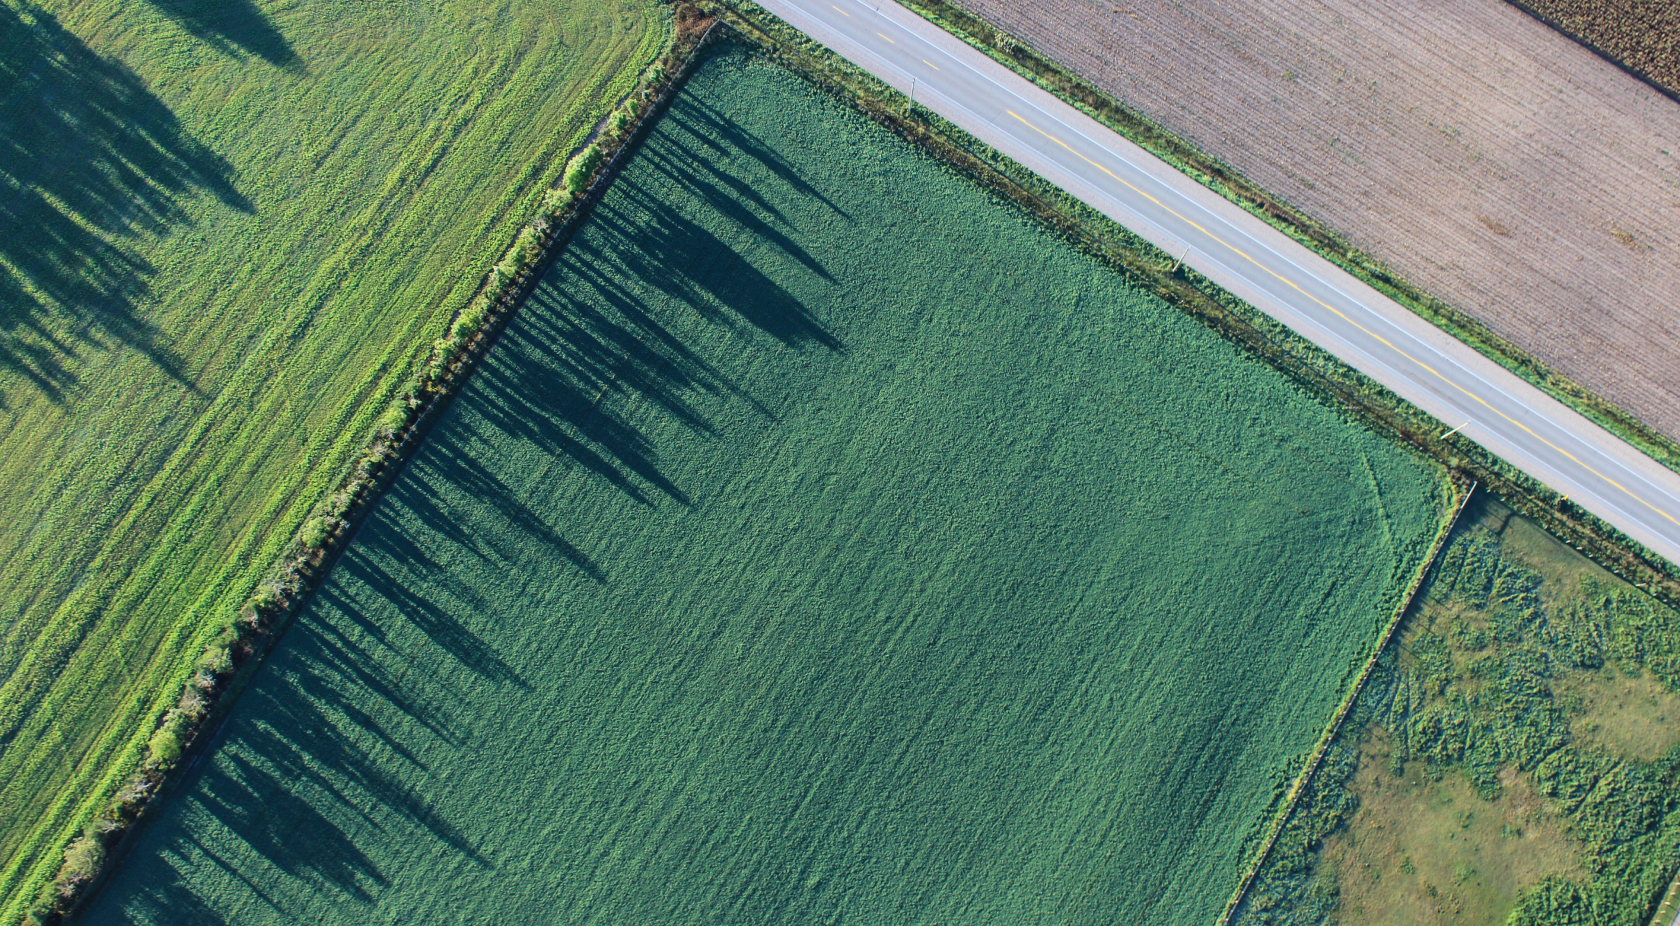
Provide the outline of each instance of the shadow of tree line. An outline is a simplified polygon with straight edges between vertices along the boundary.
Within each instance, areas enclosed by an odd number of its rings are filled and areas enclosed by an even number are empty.
[[[836,281],[797,240],[796,230],[772,200],[717,162],[749,157],[801,195],[817,198],[843,216],[842,211],[803,180],[773,148],[701,102],[680,97],[627,173],[590,217],[588,227],[560,254],[459,402],[464,412],[431,436],[422,466],[450,468],[450,477],[494,506],[511,497],[486,469],[474,464],[464,446],[475,438],[491,446],[510,436],[562,457],[644,505],[660,496],[690,506],[690,496],[663,473],[648,435],[625,415],[625,409],[646,405],[697,434],[712,435],[714,427],[697,402],[701,396],[725,396],[749,403],[760,416],[774,415],[678,334],[668,307],[678,306],[751,339],[754,332],[767,335],[785,349],[844,351],[844,345],[797,297],[679,205],[666,201],[659,178],[674,181],[711,211],[750,233],[749,241],[768,243],[827,283]],[[529,511],[508,509],[503,514],[530,529],[596,579],[604,579],[592,564]]]
[[[425,769],[424,763],[380,717],[396,712],[446,742],[459,745],[463,737],[442,711],[414,699],[414,685],[403,686],[407,663],[395,657],[386,633],[357,593],[389,580],[377,558],[352,549],[285,643],[285,649],[244,696],[226,737],[178,799],[188,820],[203,815],[216,821],[277,869],[316,888],[369,903],[391,880],[358,844],[350,829],[358,822],[380,832],[389,827],[389,815],[428,833],[474,864],[490,865],[458,828],[438,815],[420,792],[400,775],[398,765],[368,746],[368,738],[410,765]],[[145,874],[120,901],[123,909],[112,921],[183,924],[224,923],[226,915],[176,865],[156,863],[194,858],[219,868],[283,916],[298,913],[246,875],[240,853],[227,855],[189,826],[176,826],[151,859],[142,845],[132,864],[144,865]],[[428,629],[441,646],[483,646],[446,618]],[[465,701],[470,692],[453,693]]]
[[[140,351],[176,382],[189,385],[176,357],[156,327],[137,314],[155,268],[144,255],[143,240],[187,221],[186,204],[206,192],[237,211],[252,212],[252,204],[236,189],[232,165],[186,131],[172,112],[129,68],[96,53],[49,14],[31,5],[0,5],[0,228],[0,365],[53,401],[61,401],[77,381],[70,362],[89,351],[121,346]],[[296,54],[250,0],[150,0],[194,35],[230,53],[255,55],[281,66],[297,66]]]
[[[472,628],[473,616],[490,611],[484,590],[501,583],[501,564],[550,553],[586,582],[607,583],[610,576],[554,524],[568,513],[533,511],[499,469],[494,454],[514,441],[530,444],[643,505],[695,503],[663,470],[645,420],[650,412],[700,435],[715,435],[703,397],[744,402],[767,420],[775,416],[679,330],[674,313],[690,312],[751,339],[768,336],[768,349],[844,351],[844,345],[807,307],[731,244],[662,198],[665,179],[827,282],[834,279],[797,241],[796,229],[768,198],[712,162],[748,156],[796,192],[829,203],[766,144],[699,102],[683,99],[672,109],[632,165],[557,260],[469,384],[385,497],[236,710],[226,748],[219,747],[177,798],[185,809],[148,831],[129,865],[145,874],[117,880],[93,909],[125,922],[220,923],[225,913],[192,877],[194,856],[215,866],[287,916],[299,915],[248,879],[234,853],[227,858],[192,829],[193,816],[206,813],[280,871],[323,889],[370,903],[393,881],[347,827],[356,819],[378,832],[382,822],[367,808],[369,799],[486,869],[495,865],[407,781],[424,762],[382,716],[407,718],[402,726],[463,748],[467,738],[447,714],[507,703],[506,690],[533,688],[518,665]],[[475,677],[471,690],[437,690],[439,678],[406,679],[408,657],[398,658],[395,637],[406,624]]]
[[[221,52],[237,58],[257,57],[276,67],[294,69],[302,67],[302,61],[282,34],[252,0],[147,0],[152,6],[173,20],[185,31]]]

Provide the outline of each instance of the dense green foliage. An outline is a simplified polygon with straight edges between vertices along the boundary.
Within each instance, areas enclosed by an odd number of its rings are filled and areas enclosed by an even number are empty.
[[[95,923],[633,922],[638,923],[1209,922],[1236,883],[1243,858],[1425,556],[1446,499],[1437,474],[876,126],[785,72],[732,50],[705,64],[524,307],[242,699],[219,747],[169,803],[92,910]]]
[[[1246,924],[1311,924],[1338,922],[1335,885],[1316,868],[1315,848],[1349,821],[1357,801],[1344,786],[1358,768],[1357,740],[1379,729],[1393,746],[1390,763],[1424,762],[1429,774],[1464,775],[1486,801],[1499,796],[1501,769],[1527,776],[1587,860],[1584,880],[1551,875],[1520,897],[1509,921],[1520,926],[1591,924],[1643,926],[1680,861],[1680,746],[1646,762],[1579,735],[1583,701],[1570,687],[1575,680],[1607,669],[1613,677],[1653,676],[1670,690],[1680,690],[1680,616],[1634,588],[1610,580],[1578,558],[1575,577],[1550,577],[1503,549],[1499,533],[1477,524],[1454,538],[1423,598],[1426,613],[1444,616],[1405,640],[1404,657],[1390,653],[1361,698],[1355,716],[1256,887]]]
[[[20,906],[62,861],[59,852],[138,761],[157,719],[179,693],[203,644],[234,612],[370,432],[377,416],[474,290],[576,145],[658,50],[665,33],[659,8],[644,0],[440,0],[433,2],[193,0],[3,0],[0,12],[0,366],[0,840],[0,921],[16,922]]]

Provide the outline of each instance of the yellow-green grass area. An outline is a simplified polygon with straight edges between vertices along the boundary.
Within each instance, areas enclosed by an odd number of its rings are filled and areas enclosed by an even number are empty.
[[[136,764],[153,722],[178,693],[207,634],[231,619],[458,308],[466,302],[572,150],[660,50],[669,30],[663,8],[645,0],[309,0],[58,0],[40,5],[0,2],[0,518],[0,922],[10,920],[59,862],[58,850]]]
[[[1680,865],[1680,615],[1614,577],[1494,499],[1482,498],[1451,542],[1398,640],[1361,695],[1348,724],[1256,884],[1239,926],[1305,926],[1439,923],[1460,926],[1647,926]]]
[[[1207,923],[1216,918],[1269,818],[1426,557],[1450,494],[1437,468],[1371,433],[871,121],[749,52],[728,48],[705,62],[550,271],[243,696],[220,741],[142,836],[86,919],[95,923]]]

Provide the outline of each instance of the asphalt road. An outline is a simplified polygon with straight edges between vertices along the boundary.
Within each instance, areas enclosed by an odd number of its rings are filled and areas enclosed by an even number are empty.
[[[1475,442],[1564,494],[1672,562],[1680,563],[1680,476],[1183,174],[891,0],[757,0],[761,5],[831,49],[1127,227],[1421,408]]]

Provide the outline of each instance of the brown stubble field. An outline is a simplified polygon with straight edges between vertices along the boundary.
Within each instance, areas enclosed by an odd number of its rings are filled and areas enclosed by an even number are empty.
[[[1680,431],[1680,105],[1503,0],[1117,0],[961,0],[962,4],[1331,227],[1420,287],[1454,305],[1577,382],[1676,439]]]

